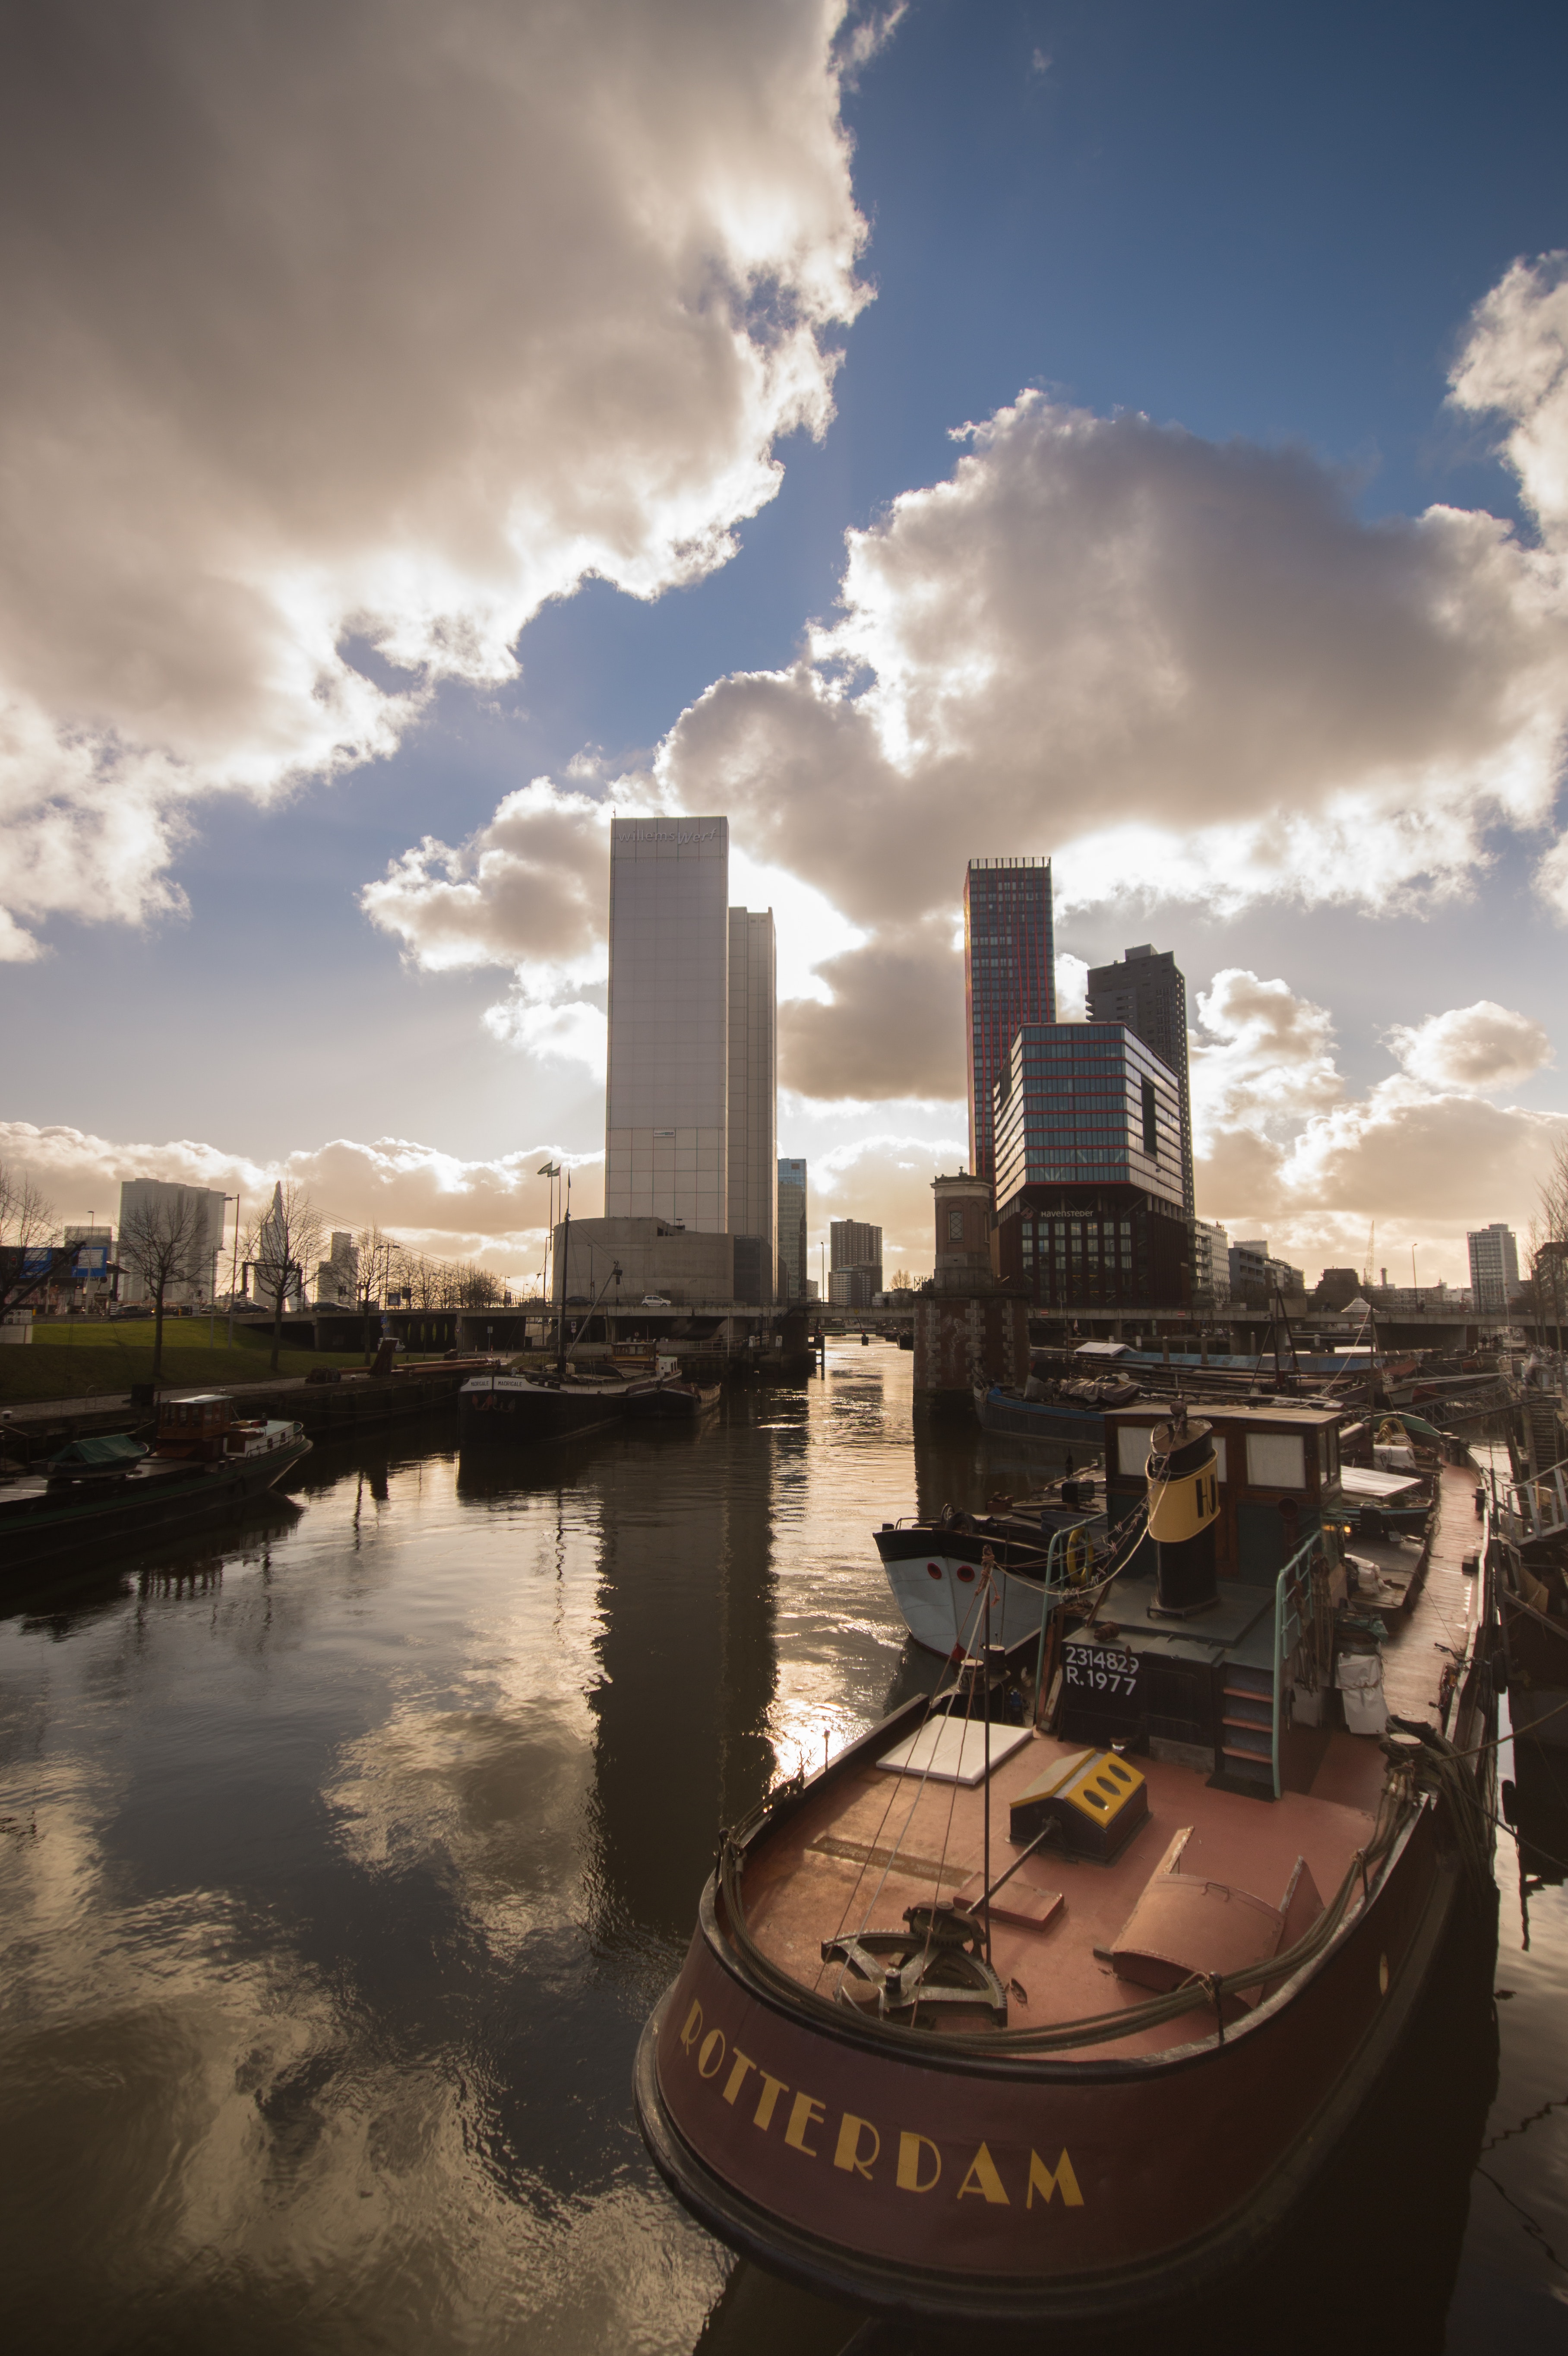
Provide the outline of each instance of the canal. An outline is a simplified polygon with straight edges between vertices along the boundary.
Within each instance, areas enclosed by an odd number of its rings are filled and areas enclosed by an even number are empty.
[[[1025,1469],[966,1428],[916,1433],[907,1355],[881,1343],[837,1344],[809,1385],[732,1395],[702,1431],[606,1432],[553,1451],[460,1458],[451,1419],[317,1448],[294,1489],[221,1548],[194,1544],[133,1570],[0,1593],[0,2329],[16,2351],[432,2351],[830,2356],[859,2322],[738,2265],[667,2194],[642,2151],[628,2091],[636,2035],[683,1954],[720,1825],[743,1813],[776,1771],[819,1762],[933,1673],[906,1644],[869,1537],[873,1523],[1025,1484]],[[1568,1754],[1515,1766],[1531,1853],[1499,1839],[1500,1939],[1494,2004],[1486,1954],[1451,1958],[1396,2073],[1286,2243],[1198,2314],[1162,2319],[1162,2350],[1243,2347],[1557,2351],[1568,2334]]]

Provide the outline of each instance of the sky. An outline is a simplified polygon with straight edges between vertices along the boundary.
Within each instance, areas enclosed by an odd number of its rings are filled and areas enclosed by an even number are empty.
[[[1051,856],[1063,1013],[1087,966],[1145,940],[1178,953],[1191,1010],[1199,1211],[1307,1269],[1343,1264],[1463,1283],[1467,1226],[1529,1220],[1568,1122],[1563,1007],[1568,828],[1561,797],[1568,659],[1568,24],[1543,7],[947,5],[482,0],[58,3],[16,18],[0,102],[0,809],[1,1157],[33,1173],[68,1220],[104,1213],[123,1175],[179,1176],[252,1194],[292,1173],[336,1226],[366,1224],[523,1280],[541,1260],[547,1157],[573,1164],[575,1210],[598,1208],[610,810],[726,812],[735,901],[776,911],[781,975],[780,1151],[809,1161],[813,1237],[843,1215],[882,1223],[888,1269],[930,1267],[931,1175],[966,1155],[958,905],[968,857]]]

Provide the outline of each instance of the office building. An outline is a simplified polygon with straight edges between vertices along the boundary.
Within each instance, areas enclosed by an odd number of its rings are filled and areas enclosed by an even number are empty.
[[[1185,1305],[1189,1237],[1181,1172],[1179,1095],[1175,1075],[1127,1025],[1106,1023],[1029,1025],[1019,1032],[994,1100],[998,1272],[1040,1306],[1063,1309]]]
[[[721,817],[612,820],[605,1188],[605,1216],[654,1216],[707,1233],[725,1230],[728,1217],[728,1013],[729,979],[728,820]]]
[[[835,1305],[855,1308],[869,1308],[876,1294],[882,1290],[882,1254],[883,1232],[880,1226],[862,1221],[841,1220],[829,1223],[829,1302]]]
[[[741,1298],[772,1301],[776,1280],[776,1028],[773,915],[730,908],[728,890],[729,821],[721,817],[693,816],[612,821],[604,1218],[650,1220],[699,1233],[732,1235],[746,1247],[734,1257]]]
[[[331,1233],[329,1258],[318,1264],[315,1287],[315,1301],[318,1305],[348,1306],[357,1303],[358,1293],[358,1254],[351,1235],[342,1230]]]
[[[1157,952],[1148,945],[1128,948],[1120,961],[1089,970],[1086,993],[1089,1022],[1124,1023],[1156,1054],[1177,1078],[1180,1108],[1181,1163],[1184,1206],[1189,1221],[1196,1216],[1189,1076],[1186,984],[1171,952]]]
[[[1193,1224],[1192,1279],[1194,1304],[1216,1310],[1224,1307],[1230,1301],[1229,1236],[1221,1226],[1195,1220]]]
[[[966,1044],[968,1067],[971,1170],[990,1183],[996,1176],[993,1123],[994,1086],[1007,1069],[1015,1037],[1024,1024],[1051,1024],[1055,1019],[1051,863],[1047,859],[1019,858],[970,861],[964,891]]]
[[[777,1210],[779,1240],[780,1299],[788,1303],[800,1303],[812,1297],[807,1289],[808,1216],[806,1163],[804,1159],[786,1158],[777,1161]]]
[[[122,1182],[120,1195],[119,1229],[122,1272],[119,1282],[119,1300],[123,1305],[140,1305],[152,1300],[151,1290],[127,1254],[139,1226],[148,1222],[167,1222],[167,1232],[178,1232],[184,1221],[179,1274],[165,1286],[165,1307],[191,1306],[213,1297],[224,1232],[225,1198],[221,1192],[149,1179]]]
[[[776,1285],[777,1230],[775,933],[773,914],[731,907],[729,912],[727,1174],[727,1232],[753,1243],[765,1283],[761,1298],[773,1300]]]
[[[1228,1258],[1232,1301],[1237,1307],[1266,1305],[1269,1289],[1267,1269],[1269,1257],[1267,1238],[1237,1240],[1229,1248]]]
[[[1478,1313],[1503,1313],[1519,1284],[1518,1253],[1516,1237],[1504,1223],[1495,1222],[1484,1229],[1467,1234],[1471,1289]]]

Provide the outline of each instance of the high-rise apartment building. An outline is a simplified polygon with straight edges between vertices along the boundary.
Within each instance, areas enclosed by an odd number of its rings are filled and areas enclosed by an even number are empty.
[[[1147,945],[1128,948],[1120,961],[1089,970],[1086,993],[1089,1022],[1122,1023],[1134,1032],[1176,1076],[1179,1091],[1181,1165],[1184,1205],[1189,1221],[1196,1215],[1189,1075],[1186,983],[1171,952],[1157,952]]]
[[[219,1191],[149,1179],[121,1182],[119,1227],[123,1258],[129,1226],[133,1236],[140,1222],[161,1219],[178,1223],[166,1231],[180,1236],[181,1247],[179,1273],[165,1290],[165,1306],[189,1306],[213,1297],[224,1232],[225,1197]],[[124,1258],[119,1295],[123,1303],[136,1306],[152,1297],[144,1278]]]
[[[727,1229],[738,1238],[756,1239],[760,1298],[773,1299],[776,1279],[777,1233],[775,933],[773,914],[731,907],[729,912]]]
[[[1519,1282],[1517,1238],[1504,1224],[1497,1221],[1482,1230],[1468,1233],[1467,1238],[1471,1287],[1477,1312],[1498,1313],[1504,1312]]]
[[[808,1236],[807,1165],[803,1158],[783,1158],[777,1162],[777,1210],[779,1244],[780,1297],[788,1303],[803,1303],[809,1298],[807,1266]]]
[[[1183,1303],[1189,1228],[1183,1204],[1179,1091],[1176,1076],[1128,1026],[1108,1023],[1027,1025],[1019,1032],[994,1103],[998,1267],[1003,1279],[1044,1308],[1161,1307]]]
[[[1193,1226],[1193,1252],[1192,1268],[1194,1304],[1212,1309],[1223,1308],[1230,1301],[1229,1235],[1222,1226],[1195,1220]]]
[[[1020,857],[969,862],[964,892],[966,1040],[968,1066],[971,1169],[990,1182],[996,1174],[993,1132],[993,1090],[1008,1065],[1015,1037],[1024,1024],[1053,1023],[1055,1012],[1051,866],[1049,859]]]
[[[765,1302],[773,1299],[777,1261],[775,942],[773,915],[730,908],[728,892],[729,821],[721,816],[613,820],[604,1215],[606,1220],[644,1218],[736,1238],[734,1275],[738,1297]]]
[[[882,1261],[883,1230],[880,1226],[866,1222],[845,1220],[829,1223],[829,1301],[836,1305],[861,1308],[869,1306],[877,1293],[882,1290]]]

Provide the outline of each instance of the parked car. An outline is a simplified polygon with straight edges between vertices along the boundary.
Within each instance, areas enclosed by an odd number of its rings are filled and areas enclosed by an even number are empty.
[[[671,1300],[665,1296],[654,1295],[645,1295],[640,1305],[651,1308],[667,1308],[674,1305]]]

